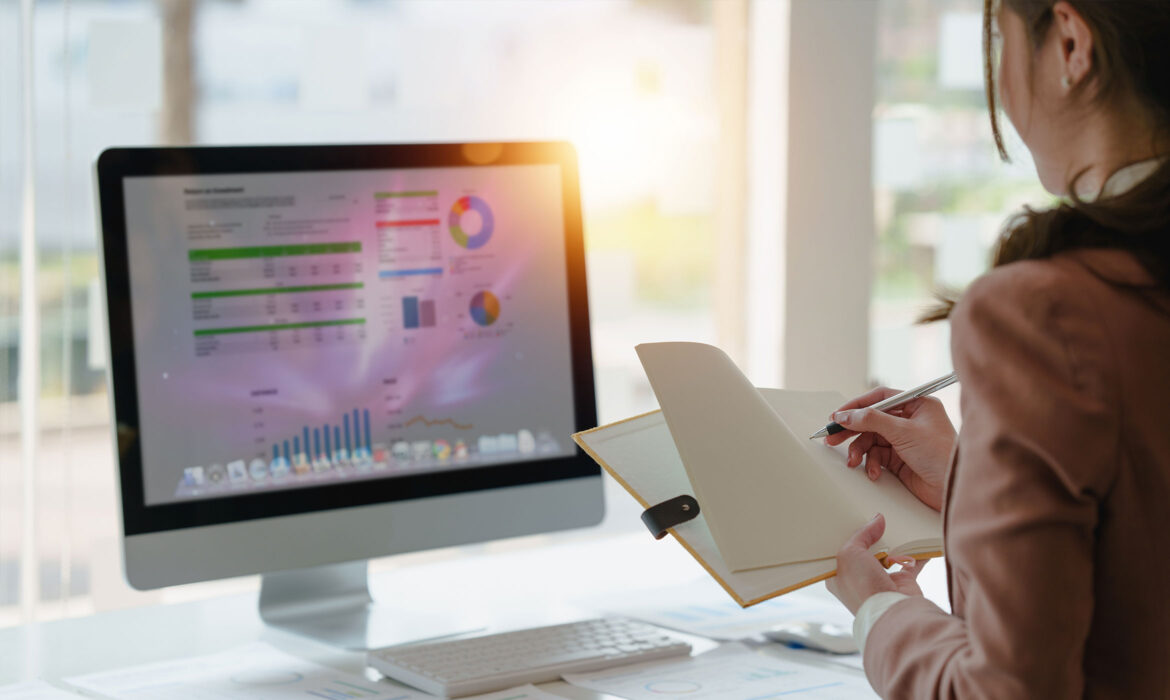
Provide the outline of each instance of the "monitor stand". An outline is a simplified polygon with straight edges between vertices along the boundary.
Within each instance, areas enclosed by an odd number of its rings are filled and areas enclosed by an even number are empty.
[[[399,644],[454,636],[483,630],[473,624],[464,624],[461,629],[457,620],[445,611],[422,611],[380,606],[373,601],[368,585],[367,562],[363,560],[312,568],[263,574],[259,602],[260,615],[267,624],[347,650],[366,650]]]

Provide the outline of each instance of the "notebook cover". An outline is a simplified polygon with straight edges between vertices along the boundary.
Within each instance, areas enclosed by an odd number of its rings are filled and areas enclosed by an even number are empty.
[[[692,488],[661,411],[654,411],[572,435],[577,444],[629,493],[644,509],[682,494],[693,494]],[[721,556],[704,517],[701,512],[699,516],[668,531],[740,606],[747,607],[831,577],[835,574],[835,558],[734,572]],[[840,396],[831,392],[782,392],[778,390],[760,390],[771,403],[780,401],[782,397],[807,405],[836,407],[843,402]],[[914,555],[918,558],[941,556],[941,551]],[[887,552],[876,552],[876,556],[883,559]],[[885,473],[882,478],[896,478]]]

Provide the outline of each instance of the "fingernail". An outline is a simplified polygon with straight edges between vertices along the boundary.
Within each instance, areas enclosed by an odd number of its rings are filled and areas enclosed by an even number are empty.
[[[879,518],[881,514],[879,513],[874,515],[870,522],[874,522],[875,521]]]
[[[838,424],[845,425],[850,421],[852,415],[852,411],[840,411],[834,414],[834,419]]]

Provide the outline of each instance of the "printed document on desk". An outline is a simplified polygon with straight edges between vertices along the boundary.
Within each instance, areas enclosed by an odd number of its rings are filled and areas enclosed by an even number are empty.
[[[854,617],[842,604],[822,587],[811,587],[747,608],[737,605],[716,582],[706,576],[678,585],[628,591],[621,596],[601,595],[586,598],[581,603],[589,609],[598,610],[610,615],[634,618],[662,627],[722,641],[736,641],[759,637],[765,631],[780,624],[796,622],[816,622],[850,626]]]
[[[562,696],[554,695],[541,690],[530,684],[523,686],[514,688],[507,690],[480,695],[461,698],[460,700],[565,700]]]
[[[565,680],[576,686],[633,700],[659,700],[665,695],[693,700],[759,700],[763,698],[795,696],[805,700],[854,700],[878,697],[861,674],[853,671],[825,669],[789,661],[733,643],[703,654],[678,661],[652,662],[591,673],[565,675]]]
[[[422,700],[433,696],[384,681],[371,681],[361,676],[342,672],[289,655],[263,643],[257,643],[214,654],[103,672],[67,679],[70,685],[118,700],[275,700],[290,698],[309,700]]]

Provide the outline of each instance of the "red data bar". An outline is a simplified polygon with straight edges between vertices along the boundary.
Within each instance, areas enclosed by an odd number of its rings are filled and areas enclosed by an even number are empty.
[[[440,219],[427,219],[423,220],[412,220],[390,221],[379,221],[375,223],[378,228],[427,226],[436,226],[440,224]]]

